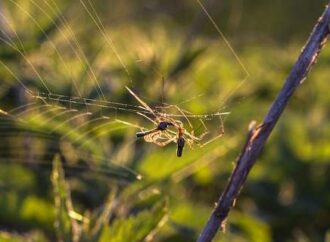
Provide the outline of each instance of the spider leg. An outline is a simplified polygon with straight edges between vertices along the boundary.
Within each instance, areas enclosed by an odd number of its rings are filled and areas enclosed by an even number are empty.
[[[143,127],[129,122],[118,119],[115,119],[116,122],[124,124],[130,127],[139,128],[141,130],[145,130],[147,129]]]
[[[148,134],[144,136],[144,140],[147,142],[153,143],[158,139],[159,139],[161,135],[161,131],[157,130],[155,132],[151,132]]]
[[[203,120],[201,119],[199,119],[199,120],[204,128],[204,132],[200,135],[199,136],[200,139],[203,139],[209,132]]]
[[[199,147],[203,147],[210,143],[215,141],[216,140],[220,138],[224,135],[224,133],[220,133],[220,134],[216,136],[202,144],[199,144]]]
[[[224,127],[223,120],[221,116],[221,115],[219,116],[220,122],[220,131],[218,135],[209,140],[202,144],[199,144],[200,147],[202,147],[220,138],[224,135],[225,132]]]
[[[145,109],[151,113],[151,114],[157,118],[158,118],[154,111],[141,99],[129,88],[126,85],[126,88],[133,97],[141,104],[144,108]]]
[[[163,147],[167,145],[172,142],[175,142],[176,138],[177,137],[172,137],[172,138],[162,142],[158,141],[155,140],[154,143],[159,146]]]
[[[165,106],[168,108],[174,107],[172,108],[174,108],[182,115],[189,125],[189,126],[191,129],[192,130],[193,130],[193,126],[188,118],[185,113],[185,111],[184,111],[176,105],[172,104],[170,105]]]
[[[208,132],[208,131],[205,124],[202,120],[203,119],[199,119],[203,126],[205,130],[204,134],[203,132],[199,137],[196,137],[194,134],[194,129],[192,124],[189,119],[186,115],[184,110],[180,109],[177,105],[167,105],[167,109],[168,108],[172,107],[179,111],[180,114],[184,117],[188,124],[191,130],[191,132],[190,132],[186,130],[184,131],[184,135],[187,136],[193,141],[197,142],[201,140]]]
[[[157,126],[158,124],[158,123],[146,115],[142,113],[138,112],[137,113],[137,114],[145,118]],[[157,121],[158,119],[158,117],[156,116]]]
[[[184,135],[188,137],[194,141],[197,142],[201,140],[201,138],[199,137],[197,137],[194,135],[185,130],[184,133]]]
[[[167,130],[165,131],[158,130],[157,132],[153,132],[145,136],[144,135],[144,140],[147,142],[153,143],[159,146],[163,147],[172,142],[176,142],[177,137],[175,132],[174,135],[171,135]]]

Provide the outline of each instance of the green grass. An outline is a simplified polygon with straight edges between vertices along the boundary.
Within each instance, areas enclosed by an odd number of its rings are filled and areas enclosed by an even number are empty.
[[[22,9],[12,2],[8,3],[9,23],[17,33],[11,38],[24,57],[12,46],[0,42],[0,110],[8,111],[28,103],[36,103],[11,112],[11,116],[0,114],[0,169],[1,241],[161,241],[165,242],[184,241],[195,241],[227,181],[246,134],[251,119],[260,122],[289,72],[302,46],[302,42],[298,40],[283,44],[258,42],[253,45],[230,37],[229,39],[251,75],[246,81],[244,72],[222,39],[196,33],[192,42],[184,42],[189,31],[174,21],[167,23],[160,17],[151,22],[116,16],[118,22],[112,23],[98,4],[96,8],[114,44],[110,44],[80,5],[57,2],[60,11],[67,20],[90,64],[85,63],[74,39],[59,20],[60,15],[45,5],[40,5],[46,13],[42,11],[31,1],[16,1]],[[228,217],[226,234],[219,234],[216,241],[322,241],[329,232],[329,198],[327,191],[330,184],[328,109],[330,102],[327,92],[330,50],[326,47],[314,69],[293,98],[252,171],[235,207]],[[203,148],[186,146],[182,158],[176,158],[176,143],[163,147],[136,139],[137,128],[114,121],[119,119],[150,129],[155,125],[133,112],[115,110],[112,101],[137,106],[136,100],[126,91],[125,86],[129,86],[146,102],[152,106],[161,104],[162,77],[165,81],[166,102],[175,104],[194,113],[231,112],[224,119],[225,133],[223,137]],[[67,96],[61,99],[43,94],[44,99],[31,97],[20,83],[36,93],[47,93],[47,87],[52,93]],[[219,122],[208,122],[208,129],[214,137],[219,131]],[[64,102],[67,98],[81,96],[101,105],[87,105],[80,99]],[[140,8],[131,3],[124,8],[123,15]],[[113,46],[121,57],[120,61],[113,51]],[[104,103],[100,89],[108,102]],[[33,14],[33,20],[25,11]]]

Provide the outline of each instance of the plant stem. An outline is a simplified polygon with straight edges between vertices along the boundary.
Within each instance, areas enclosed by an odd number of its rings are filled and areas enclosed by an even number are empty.
[[[274,101],[264,119],[263,123],[256,128],[250,130],[247,140],[237,160],[236,166],[225,189],[219,199],[209,219],[197,241],[200,242],[207,242],[212,241],[218,229],[224,227],[224,222],[227,217],[231,207],[233,206],[235,200],[243,186],[248,174],[260,153],[267,139],[284,110],[290,98],[299,85],[304,81],[311,68],[316,61],[322,48],[326,43],[330,30],[330,2],[316,24],[305,46],[278,95]]]

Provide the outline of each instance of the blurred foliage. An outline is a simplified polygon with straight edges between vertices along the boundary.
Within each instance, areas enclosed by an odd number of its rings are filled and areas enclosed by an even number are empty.
[[[240,1],[204,1],[205,5],[234,48],[250,74],[248,78],[226,44],[195,1],[172,2],[159,0],[123,1],[8,0],[0,2],[0,192],[0,222],[1,226],[0,241],[195,241],[206,222],[214,203],[225,186],[246,134],[246,129],[251,120],[261,120],[282,85],[314,23],[322,11],[325,1]],[[330,48],[326,46],[311,74],[294,96],[249,177],[246,185],[228,219],[225,233],[219,233],[216,241],[324,241],[330,238],[330,196],[330,147],[329,112],[330,98],[326,93],[330,71]],[[230,112],[225,118],[225,136],[204,147],[192,149],[185,147],[182,159],[175,156],[175,143],[162,148],[136,139],[135,132],[142,126],[150,130],[154,125],[136,114],[136,100],[126,91],[125,86],[129,86],[151,106],[159,105],[163,100],[195,113]],[[212,123],[210,133],[219,133],[219,127]]]

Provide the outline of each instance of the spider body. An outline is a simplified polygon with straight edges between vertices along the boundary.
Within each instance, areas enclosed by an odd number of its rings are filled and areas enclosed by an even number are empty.
[[[185,132],[183,127],[182,129],[182,124],[177,124],[173,122],[165,121],[160,121],[156,128],[148,131],[140,132],[135,133],[138,138],[143,137],[144,137],[147,142],[153,142],[161,146],[164,146],[171,142],[175,142],[174,138],[169,139],[164,142],[160,142],[156,140],[159,138],[161,132],[167,130],[169,126],[174,126],[177,130],[178,133],[176,142],[177,144],[177,156],[181,158],[183,150],[185,143],[184,134]]]
[[[184,131],[183,128],[179,128],[178,131],[177,147],[177,157],[181,157],[182,155],[183,149],[185,144],[185,140],[183,136],[184,135]]]
[[[148,131],[141,132],[137,132],[136,134],[137,138],[146,137],[144,136],[152,134],[158,131],[165,131],[168,127],[169,126],[173,126],[173,123],[164,121],[163,121],[161,122],[160,122],[156,128]]]
[[[173,123],[172,122],[162,121],[158,124],[157,129],[163,131],[167,129],[168,127],[169,126],[173,126]]]

